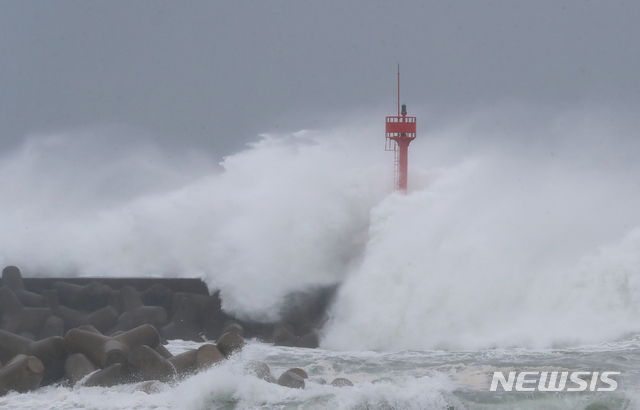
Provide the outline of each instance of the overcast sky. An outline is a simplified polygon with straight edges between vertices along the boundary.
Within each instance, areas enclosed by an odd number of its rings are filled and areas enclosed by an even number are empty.
[[[594,103],[634,105],[640,100],[640,1],[531,0],[391,1],[366,0],[292,1],[269,0],[247,1],[2,1],[0,10],[0,149],[12,148],[28,134],[115,124],[130,126],[146,131],[165,144],[209,150],[216,157],[234,152],[263,132],[323,127],[332,119],[364,112],[395,111],[395,64],[401,63],[404,102],[449,111],[478,106],[516,102],[544,105]]]

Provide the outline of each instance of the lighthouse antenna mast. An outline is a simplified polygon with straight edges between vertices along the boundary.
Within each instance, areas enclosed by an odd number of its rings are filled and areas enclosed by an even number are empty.
[[[399,118],[400,114],[400,73],[399,62],[397,65],[397,115]]]
[[[385,150],[390,151],[394,151],[394,174],[395,188],[403,193],[407,193],[408,173],[408,146],[416,137],[416,117],[407,117],[406,105],[403,104],[401,110],[400,103],[400,72],[398,63],[397,79],[398,87],[397,94],[398,98],[397,107],[397,116],[386,117],[386,139]]]

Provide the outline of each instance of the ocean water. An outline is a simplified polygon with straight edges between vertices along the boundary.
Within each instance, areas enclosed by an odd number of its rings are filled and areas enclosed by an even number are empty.
[[[49,386],[27,394],[12,393],[0,399],[0,408],[9,410],[44,409],[92,409],[99,410],[132,409],[202,410],[221,409],[440,409],[639,409],[640,355],[640,337],[635,336],[615,342],[561,349],[537,349],[507,348],[480,350],[442,351],[402,351],[388,352],[358,351],[338,352],[329,350],[276,347],[255,342],[249,344],[242,353],[221,364],[173,385],[158,383],[150,388],[143,388],[143,384],[123,385],[111,388]],[[614,376],[619,385],[615,392],[489,392],[489,385],[494,371],[514,371],[562,370],[566,371],[593,370],[619,371],[622,375]],[[310,376],[304,390],[292,389],[269,383],[246,373],[244,369],[249,359],[267,362],[275,378],[291,367],[303,368]],[[319,384],[318,377],[330,381],[338,377],[346,377],[355,384],[351,387],[337,387]],[[174,354],[197,346],[197,343],[174,341],[168,347]]]
[[[218,167],[205,153],[161,149],[132,129],[100,128],[28,136],[20,147],[0,155],[0,263],[19,266],[25,276],[145,276],[200,277],[221,294],[225,311],[254,320],[279,320],[289,293],[331,284],[340,285],[322,333],[321,350],[299,350],[252,343],[240,357],[173,386],[161,386],[151,395],[128,385],[111,389],[50,387],[25,395],[11,395],[1,399],[2,408],[189,408],[335,408],[356,409],[539,408],[554,409],[637,408],[637,355],[640,318],[640,120],[628,110],[609,107],[540,108],[511,105],[443,119],[429,118],[429,111],[419,112],[419,137],[411,144],[409,193],[403,196],[392,191],[392,155],[383,151],[382,116],[356,118],[329,130],[307,130],[285,135],[265,135],[242,151],[228,157]],[[616,392],[502,394],[487,391],[491,373],[497,369],[620,371]],[[284,389],[243,374],[243,364],[254,358],[267,362],[276,376],[289,367],[303,367],[313,376],[350,378],[356,386],[342,389],[310,383],[304,391]],[[187,348],[178,342],[171,349]]]

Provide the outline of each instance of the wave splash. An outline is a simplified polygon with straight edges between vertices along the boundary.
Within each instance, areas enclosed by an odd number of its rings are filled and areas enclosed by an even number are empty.
[[[366,242],[370,208],[384,196],[386,184],[373,181],[384,171],[369,154],[354,156],[353,146],[361,145],[366,132],[346,130],[326,136],[311,131],[281,136],[265,136],[242,152],[225,158],[220,172],[207,156],[191,152],[166,152],[128,129],[99,129],[31,136],[18,149],[0,158],[0,189],[8,198],[0,204],[1,263],[18,265],[26,276],[104,276],[127,277],[143,276],[202,277],[212,289],[220,289],[224,309],[242,318],[269,321],[278,320],[285,296],[293,292],[340,282],[361,254]]]
[[[221,172],[206,154],[162,150],[130,130],[103,129],[30,136],[19,148],[0,157],[0,189],[4,195],[0,208],[0,263],[20,266],[26,276],[165,276],[202,277],[212,289],[220,289],[224,309],[245,319],[277,321],[287,294],[320,286],[341,283],[325,332],[323,346],[332,349],[387,349],[478,348],[501,346],[550,346],[599,342],[640,330],[640,185],[638,122],[632,115],[604,110],[555,112],[510,107],[475,113],[421,132],[410,151],[410,192],[405,197],[391,192],[391,154],[383,152],[378,121],[366,118],[332,131],[304,131],[291,135],[265,135],[245,150],[224,159]]]
[[[640,329],[640,168],[633,157],[640,154],[635,124],[610,121],[605,115],[599,120],[566,112],[533,129],[524,126],[528,121],[483,130],[488,118],[477,119],[464,126],[443,131],[438,141],[449,153],[483,141],[486,146],[433,170],[437,175],[426,189],[417,189],[406,196],[390,195],[372,210],[369,241],[361,265],[348,277],[341,288],[323,344],[326,348],[355,350],[490,348],[500,346],[551,347],[611,340]]]

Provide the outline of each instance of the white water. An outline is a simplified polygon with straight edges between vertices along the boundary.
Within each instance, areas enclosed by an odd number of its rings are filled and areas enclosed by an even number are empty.
[[[491,135],[469,129],[445,130],[438,140],[444,146],[484,140],[488,146],[436,170],[429,185],[406,196],[392,195],[373,208],[369,240],[363,262],[346,280],[334,309],[335,319],[328,329],[323,346],[340,349],[383,349],[484,348],[498,346],[551,346],[612,340],[640,329],[640,168],[638,162],[638,128],[600,112],[601,116],[585,117],[569,113],[553,118],[551,123],[529,129],[509,129],[512,123],[490,129]]]
[[[0,204],[1,263],[18,265],[26,275],[68,276],[180,276],[205,278],[211,287],[221,289],[226,310],[259,319],[276,319],[281,299],[288,293],[314,285],[332,284],[341,280],[364,247],[370,207],[382,196],[392,177],[380,177],[383,169],[368,155],[356,154],[353,150],[363,142],[302,132],[292,136],[276,137],[265,136],[252,147],[223,161],[224,173],[215,172],[202,155],[162,152],[145,142],[111,141],[111,135],[119,130],[31,136],[16,152],[6,153],[0,161],[0,188],[8,199]]]
[[[256,319],[276,319],[282,297],[292,291],[338,282],[343,283],[322,346],[340,350],[382,349],[481,348],[497,346],[547,346],[607,341],[640,330],[640,180],[638,122],[631,115],[599,109],[567,111],[503,108],[445,121],[436,128],[423,127],[410,152],[410,194],[404,197],[390,192],[392,154],[384,152],[380,118],[361,120],[337,129],[284,136],[271,135],[226,160],[220,173],[204,154],[165,152],[127,131],[107,129],[30,136],[21,147],[0,157],[0,233],[0,263],[20,266],[25,275],[202,276],[212,288],[220,288],[225,310]],[[429,116],[420,114],[421,125]]]
[[[337,352],[320,349],[298,349],[251,343],[238,355],[206,371],[171,385],[159,383],[143,389],[143,384],[120,385],[113,388],[49,386],[27,394],[10,393],[0,399],[0,407],[7,410],[70,409],[113,410],[124,409],[193,410],[228,409],[331,409],[431,410],[542,409],[581,409],[595,403],[606,406],[595,409],[637,409],[640,397],[637,385],[640,380],[636,370],[640,340],[636,337],[618,342],[562,350],[542,349],[497,349],[489,351],[410,351],[387,353],[365,352]],[[488,391],[493,371],[543,371],[551,369],[578,370],[605,368],[622,373],[617,379],[619,386],[618,391],[605,393],[592,392],[572,393],[497,393]],[[245,366],[249,360],[259,360],[267,363],[276,378],[289,368],[300,367],[310,375],[304,390],[292,389],[269,383],[246,373]],[[340,388],[312,381],[322,377],[329,382],[335,377],[347,377],[355,386]],[[191,342],[174,341],[167,347],[175,354],[197,346]]]

